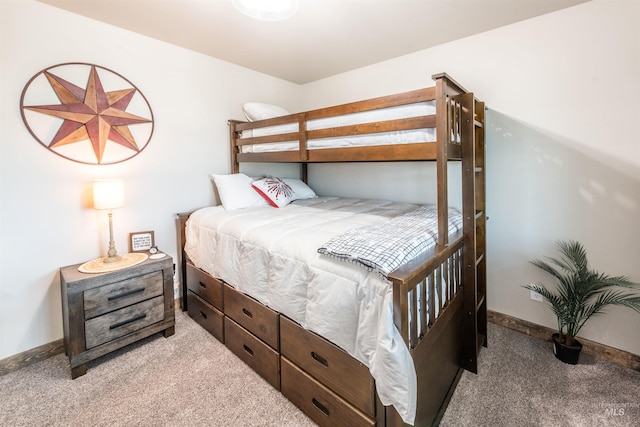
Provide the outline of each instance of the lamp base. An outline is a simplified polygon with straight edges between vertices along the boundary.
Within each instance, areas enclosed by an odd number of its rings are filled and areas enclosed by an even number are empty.
[[[117,255],[113,256],[107,256],[102,258],[102,262],[107,263],[111,263],[120,261],[122,258],[121,256]]]

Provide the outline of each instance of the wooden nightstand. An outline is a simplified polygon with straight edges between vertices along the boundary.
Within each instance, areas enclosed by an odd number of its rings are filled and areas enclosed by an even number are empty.
[[[60,268],[62,298],[65,354],[69,357],[72,378],[86,374],[86,363],[99,357],[158,332],[164,332],[165,338],[175,333],[175,322],[173,284],[173,260],[169,255],[159,259],[148,259],[140,264],[113,272],[93,274],[78,272],[79,264]]]

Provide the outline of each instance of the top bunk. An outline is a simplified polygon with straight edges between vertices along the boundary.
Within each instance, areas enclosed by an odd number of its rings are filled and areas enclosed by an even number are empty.
[[[241,162],[279,162],[302,163],[376,161],[413,161],[462,160],[463,146],[467,138],[462,121],[467,120],[471,111],[475,127],[483,127],[483,109],[471,94],[444,72],[431,76],[435,81],[435,86],[392,95],[293,114],[289,114],[252,121],[229,120],[230,130],[232,170],[237,173]]]

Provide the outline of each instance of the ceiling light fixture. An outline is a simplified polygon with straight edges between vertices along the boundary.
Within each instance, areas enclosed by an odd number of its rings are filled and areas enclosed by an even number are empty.
[[[295,14],[298,8],[298,0],[232,0],[233,5],[241,12],[246,15],[259,20],[274,21],[287,19]]]

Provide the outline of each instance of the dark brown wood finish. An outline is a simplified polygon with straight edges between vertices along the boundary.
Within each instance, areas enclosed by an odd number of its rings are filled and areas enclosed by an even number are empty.
[[[221,311],[223,310],[223,283],[219,280],[212,277],[202,270],[201,270],[189,263],[186,264],[187,289],[197,295],[209,304]]]
[[[448,124],[448,110],[449,100],[446,88],[446,80],[438,79],[436,82],[436,129],[438,142],[435,153],[437,161],[436,169],[437,179],[437,195],[438,217],[438,246],[442,248],[446,246],[448,242],[448,175],[446,143],[449,139],[450,131]]]
[[[306,331],[299,325],[282,315],[280,319],[281,337],[281,354],[356,407],[372,418],[375,414],[375,385],[367,367],[350,356],[341,349],[315,334]]]
[[[322,427],[362,427],[375,425],[375,420],[363,414],[327,387],[318,381],[284,357],[282,357],[282,393],[312,419]]]
[[[307,163],[375,161],[436,161],[439,229],[438,245],[432,252],[411,262],[389,275],[393,285],[394,320],[412,354],[418,379],[417,426],[437,425],[459,378],[465,357],[472,361],[463,365],[474,371],[479,344],[486,344],[486,296],[484,142],[484,104],[444,73],[432,76],[436,82],[434,87],[255,122],[230,121],[232,172],[239,172],[239,162],[295,162],[301,164],[301,179],[307,180]],[[281,385],[283,393],[321,425],[368,425],[372,422],[390,427],[404,425],[394,408],[383,407],[375,395],[370,399],[371,383],[361,384],[354,368],[335,376],[325,374],[326,368],[318,368],[318,359],[309,360],[314,352],[324,359],[333,361],[332,356],[324,356],[314,349],[333,345],[280,316]],[[435,127],[437,141],[401,145],[307,150],[307,139],[343,135],[361,135],[393,130]],[[306,132],[306,124],[308,120],[425,101],[435,100],[436,114],[424,117],[339,127]],[[446,163],[452,160],[463,161],[463,211],[465,215],[464,232],[448,241],[448,173]],[[300,149],[286,152],[240,153],[240,145],[298,140]],[[297,124],[299,131],[287,134],[240,139],[241,131],[289,123]],[[224,314],[237,310],[235,303],[224,300]],[[365,398],[353,397],[363,389],[367,390]],[[438,294],[438,304],[426,295]],[[180,220],[182,228],[186,219],[184,215]],[[352,384],[343,389],[341,384]]]
[[[224,285],[225,315],[230,317],[237,323],[276,350],[280,348],[279,314],[258,302],[258,301],[237,291],[228,285]]]
[[[149,259],[138,265],[108,273],[92,274],[78,272],[79,264],[61,268],[60,272],[63,313],[63,321],[65,352],[69,359],[73,379],[86,373],[86,363],[122,347],[159,332],[163,332],[165,338],[175,333],[175,321],[173,287],[173,264],[170,256],[155,260]],[[161,283],[161,292],[158,296],[158,283]]]
[[[355,147],[344,149],[307,150],[306,143],[307,139],[341,136],[371,134],[382,132],[437,127],[436,115],[432,115],[406,119],[401,119],[308,131],[306,129],[306,122],[310,120],[421,102],[436,100],[436,88],[430,87],[404,93],[346,104],[253,122],[229,121],[231,136],[232,171],[239,171],[239,162],[311,162],[384,161],[436,160],[436,143],[386,145],[371,147]],[[298,140],[300,148],[296,151],[269,153],[240,153],[239,147],[243,145],[281,142]],[[284,134],[247,138],[239,138],[242,131],[278,125],[298,124],[298,131]]]
[[[224,330],[224,323],[223,304],[224,300],[223,287],[223,282],[210,276],[186,260],[183,275],[184,280],[183,287],[187,289],[184,300],[189,316],[193,319],[220,341],[225,343]],[[185,254],[182,259],[186,259]]]
[[[230,153],[231,165],[231,173],[240,173],[239,161],[238,157],[239,149],[237,145],[233,143],[237,138],[240,131],[237,127],[242,122],[235,120],[228,120],[230,136],[230,141],[232,141]],[[182,214],[178,213],[178,222],[186,221],[186,217],[188,217],[188,214]],[[184,242],[184,238],[182,241]],[[186,306],[184,309],[186,310]]]
[[[640,356],[632,353],[605,345],[579,337],[579,341],[583,345],[582,350],[585,354],[589,354],[594,356],[640,372]],[[551,335],[558,331],[553,329],[505,314],[488,310],[487,314],[488,320],[492,323],[508,328],[545,341],[552,342]]]
[[[475,229],[476,241],[476,292],[478,296],[476,311],[478,334],[478,354],[480,345],[488,346],[488,324],[487,285],[487,278],[486,223],[488,219],[486,211],[486,171],[485,136],[485,103],[474,99],[475,108],[474,113],[474,124],[475,162],[474,166],[475,176],[475,200],[476,210],[475,215],[476,225]]]
[[[433,87],[428,87],[407,92],[385,96],[334,106],[313,110],[306,112],[306,117],[309,120],[358,112],[392,107],[426,101],[430,101],[435,99],[435,91]]]
[[[224,316],[225,340],[225,344],[231,351],[265,379],[275,388],[280,390],[280,362],[279,353],[236,323],[229,316]]]
[[[463,283],[470,285],[473,289],[477,289],[477,271],[476,264],[477,258],[476,225],[475,221],[476,209],[475,191],[476,187],[475,170],[475,144],[471,143],[464,145],[462,154],[463,158],[462,162],[463,198],[463,227],[465,235],[463,254]],[[464,356],[463,363],[466,369],[477,373],[477,338],[478,332],[476,311],[478,300],[477,292],[465,292],[464,310],[463,349]],[[474,134],[473,122],[474,112],[473,94],[464,94],[457,97],[457,101],[464,105],[464,116],[463,137],[473,142]]]
[[[188,312],[189,316],[193,319],[212,335],[223,343],[225,342],[224,333],[224,314],[220,311],[191,291],[188,291],[187,296]]]
[[[2,376],[46,359],[64,352],[64,339],[60,339],[34,348],[0,360],[0,376]]]
[[[460,335],[462,328],[462,293],[460,292],[449,304],[446,310],[442,313],[417,347],[412,350],[412,357],[416,366],[416,372],[418,376],[418,407],[415,425],[420,426],[438,425],[459,378],[462,372],[461,363],[462,350],[460,344]]]
[[[462,146],[463,216],[464,241],[463,258],[463,283],[474,291],[465,292],[463,332],[463,366],[469,371],[477,373],[477,357],[481,346],[487,346],[486,293],[485,226],[484,195],[484,135],[483,126],[484,110],[479,117],[476,111],[477,107],[484,107],[482,103],[477,103],[472,94],[466,93],[458,96],[457,101],[462,107],[461,135],[464,141],[470,141]]]
[[[190,211],[176,214],[177,230],[177,240],[179,243],[180,249],[178,253],[180,270],[179,268],[181,287],[182,310],[187,311],[188,304],[187,297],[188,288],[187,286],[188,282],[187,277],[187,263],[188,257],[184,251],[184,247],[186,240],[185,231],[186,227],[186,223],[191,213]],[[231,155],[234,159],[235,156]]]

